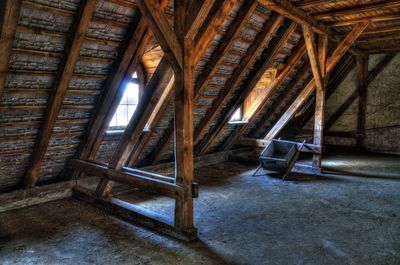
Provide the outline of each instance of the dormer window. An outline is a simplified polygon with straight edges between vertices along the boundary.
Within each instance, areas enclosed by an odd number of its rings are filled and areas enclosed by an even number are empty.
[[[233,114],[230,119],[229,122],[231,124],[236,124],[247,123],[247,122],[244,118],[243,112],[243,108],[241,105]]]
[[[129,121],[135,112],[139,102],[140,98],[140,90],[139,81],[136,72],[135,72],[132,77],[130,81],[126,83],[125,88],[124,94],[114,115],[109,125],[109,131],[119,131],[124,130],[127,125],[128,125]]]

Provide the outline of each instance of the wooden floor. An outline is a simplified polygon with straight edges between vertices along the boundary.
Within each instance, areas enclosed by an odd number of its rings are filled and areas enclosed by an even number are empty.
[[[200,240],[192,243],[184,243],[120,221],[78,201],[63,200],[0,214],[0,250],[1,264],[185,264],[400,264],[400,194],[400,181],[393,179],[357,177],[352,176],[312,179],[308,178],[285,182],[265,176],[251,177],[254,167],[249,165],[228,162],[221,164],[197,169],[195,175],[200,184],[200,196],[195,202],[195,223],[199,230]],[[119,188],[115,190],[119,197],[168,215],[173,213],[173,203],[171,199],[156,197]]]

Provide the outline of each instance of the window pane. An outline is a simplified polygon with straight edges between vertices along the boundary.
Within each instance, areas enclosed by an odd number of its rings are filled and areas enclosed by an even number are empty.
[[[109,127],[113,127],[117,126],[117,122],[116,115],[115,113],[109,125]]]
[[[133,83],[129,83],[126,90],[127,94],[127,104],[138,104],[139,90],[139,86],[137,84]]]
[[[242,112],[241,108],[238,108],[232,116],[230,120],[231,121],[241,121],[242,119]]]
[[[128,89],[126,89],[122,98],[120,104],[127,104],[128,95],[127,91],[128,93]]]
[[[120,126],[126,126],[128,122],[128,115],[127,105],[120,105],[117,110],[117,125]]]
[[[130,119],[134,113],[136,109],[137,105],[128,105],[128,119]]]

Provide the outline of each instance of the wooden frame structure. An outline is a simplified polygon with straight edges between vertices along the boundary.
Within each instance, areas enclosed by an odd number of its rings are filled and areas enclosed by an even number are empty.
[[[357,6],[351,8],[320,12],[308,12],[317,5],[334,4],[334,0],[251,0],[247,1],[229,0],[175,0],[173,9],[168,0],[139,0],[135,2],[115,0],[111,3],[135,9],[128,23],[96,16],[97,0],[82,0],[75,11],[29,1],[5,0],[0,5],[0,54],[0,96],[4,93],[50,94],[50,98],[45,105],[24,105],[23,110],[44,110],[43,121],[17,121],[20,126],[36,126],[38,133],[31,135],[7,135],[0,138],[2,142],[21,140],[36,141],[30,157],[24,175],[24,188],[33,188],[38,183],[48,150],[53,150],[51,139],[83,136],[78,154],[70,163],[76,179],[83,174],[101,177],[95,193],[81,188],[75,188],[74,196],[121,218],[185,240],[193,240],[198,236],[193,219],[193,200],[198,194],[198,187],[193,181],[193,156],[215,151],[228,150],[235,144],[263,147],[269,140],[276,137],[297,112],[309,106],[308,117],[314,113],[313,143],[305,144],[301,151],[313,153],[312,172],[320,172],[324,136],[335,121],[356,98],[360,99],[357,129],[352,135],[357,139],[358,146],[362,147],[365,134],[366,89],[371,80],[392,60],[392,53],[384,58],[373,71],[368,72],[368,53],[397,52],[400,27],[396,25],[382,26],[378,23],[398,20],[400,1],[388,1]],[[100,163],[96,157],[101,148],[108,125],[122,97],[124,85],[142,62],[144,55],[151,45],[162,47],[162,57],[145,86],[144,93],[135,112],[113,151],[108,164]],[[330,92],[327,84],[340,82],[329,78],[334,68],[348,51],[348,57],[355,58],[358,84],[357,89],[329,120],[325,121],[325,104]],[[167,218],[131,205],[111,197],[114,182],[137,187],[175,199],[175,218]],[[235,125],[229,135],[224,135],[229,124],[229,118],[254,90],[264,75],[272,66],[277,74],[268,91],[246,124]],[[17,24],[21,7],[37,9],[67,17],[73,22],[69,33]],[[63,51],[44,51],[12,46],[16,31],[67,39]],[[59,65],[52,71],[37,71],[30,69],[11,69],[9,61],[14,54],[61,59]],[[28,87],[6,87],[6,77],[8,73],[41,77],[53,75],[55,79],[50,88],[32,89]],[[162,160],[165,153],[170,152],[174,140],[175,177],[167,177],[135,168],[138,163],[155,164]],[[89,35],[91,22],[108,24],[125,32],[122,40],[97,39]],[[107,58],[83,55],[86,41],[100,46],[105,43],[115,49],[115,57]],[[99,62],[112,65],[110,71],[102,75],[75,72],[79,62]],[[69,89],[73,76],[98,81],[104,81],[104,86],[96,91],[88,89]],[[73,110],[93,110],[93,115],[80,119],[58,119],[63,108]],[[100,96],[90,104],[64,104],[67,94]],[[395,11],[373,16],[366,14],[356,19],[345,19],[349,12],[377,12],[384,7]],[[86,126],[87,131],[58,132],[54,129],[60,124]],[[158,141],[151,151],[141,157],[154,138]],[[344,60],[342,77],[350,66],[349,60]],[[210,84],[217,78],[227,78],[224,84]],[[22,106],[4,106],[4,110],[19,110]],[[249,37],[244,33],[249,26],[255,33]],[[157,126],[167,116],[162,132]],[[255,25],[250,23],[255,13],[259,21]],[[238,59],[225,62],[231,54]],[[205,114],[195,114],[200,109],[205,109]],[[204,93],[216,88],[216,94]],[[204,106],[196,101],[210,102]],[[208,50],[212,50],[211,57],[207,58]],[[173,113],[168,116],[169,104]],[[238,39],[242,41],[241,45],[235,45]],[[272,115],[266,109],[275,111]],[[144,130],[147,124],[150,130]]]

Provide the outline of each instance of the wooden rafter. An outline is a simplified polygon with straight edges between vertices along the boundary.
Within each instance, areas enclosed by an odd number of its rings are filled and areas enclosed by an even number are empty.
[[[312,30],[310,26],[306,25],[302,27],[303,29],[303,34],[306,46],[309,59],[311,67],[316,84],[317,88],[321,90],[324,90],[325,85],[324,84],[324,79],[323,74],[321,68],[322,67],[318,58],[318,54],[319,50],[317,48],[315,38],[314,36],[315,34]]]
[[[182,60],[182,47],[174,31],[170,25],[163,11],[158,7],[160,6],[156,0],[147,0],[143,1],[137,1],[138,6],[142,14],[146,19],[147,22],[158,42],[162,48],[165,55],[168,60],[173,68],[176,69],[182,68],[183,64]]]
[[[250,125],[267,105],[272,96],[282,84],[286,78],[287,78],[294,68],[305,54],[306,50],[304,43],[297,48],[297,49],[289,58],[285,68],[279,73],[270,87],[270,91],[268,95],[263,100],[255,110],[251,117],[248,118],[248,122],[244,125],[236,129],[222,145],[219,150],[227,150],[233,145],[235,141],[239,139],[242,135],[249,127]]]
[[[315,90],[315,83],[314,78],[303,90],[292,104],[288,107],[287,111],[283,114],[279,120],[263,139],[267,139],[265,140],[270,140],[277,136],[277,135],[291,118]],[[335,66],[338,62],[349,49],[351,46],[368,25],[366,21],[355,26],[353,29],[346,37],[337,47],[333,53],[327,61],[326,70],[326,74],[327,76],[331,73]]]
[[[217,101],[213,103],[213,108],[209,110],[205,118],[201,122],[196,131],[194,143],[197,144],[205,133],[210,123],[221,108],[226,99],[231,92],[232,94],[232,89],[236,87],[242,79],[242,77],[245,71],[253,61],[258,53],[270,40],[283,21],[283,17],[277,15],[273,15],[267,23],[268,23],[263,29],[257,36],[255,40],[249,48],[247,52],[245,57],[241,60],[239,65],[228,80],[223,90],[219,95]]]
[[[195,48],[196,52],[194,60],[194,65],[197,65],[200,60],[201,60],[204,53],[209,44],[212,40],[216,32],[218,27],[222,24],[237,1],[225,0],[220,0],[215,2],[215,3],[202,27],[202,30],[199,31],[195,39]],[[146,159],[151,165],[161,158],[165,150],[167,150],[168,145],[173,138],[173,133],[174,131],[172,123],[167,130],[161,141],[157,146],[158,146]],[[229,30],[226,34],[231,36],[230,39],[226,39],[226,42],[221,43],[221,45],[229,44],[226,46],[230,46],[230,44],[234,39],[235,34]],[[199,97],[201,92],[200,85],[196,85],[197,89],[195,89],[195,98]],[[234,28],[236,24],[240,24],[241,21],[238,20],[231,23]],[[246,4],[243,8],[244,11],[246,8]],[[223,53],[225,53],[221,51],[227,48],[219,50]],[[237,15],[240,16],[241,12]],[[221,58],[223,57],[221,53]]]
[[[223,115],[222,119],[218,121],[207,136],[202,141],[199,145],[197,152],[200,154],[204,154],[221,132],[226,124],[228,123],[230,118],[236,110],[243,102],[261,79],[265,73],[272,65],[277,55],[284,45],[290,38],[298,26],[294,23],[286,22],[286,24],[279,29],[274,39],[270,41],[268,49],[265,49],[254,65],[253,69],[244,82],[244,86],[241,90],[239,96],[234,99],[232,103],[228,105],[227,110]],[[213,107],[204,120],[200,124],[199,129],[196,130],[199,134],[197,134],[195,139],[200,140],[200,134],[201,132],[206,130],[216,115],[224,104],[229,93],[225,93],[227,95],[221,94],[224,96],[223,101],[219,102],[213,104]],[[248,68],[255,58],[256,52],[250,51],[252,55],[246,58],[251,58],[241,70],[240,75],[233,74],[233,80],[236,82],[229,82],[225,89],[230,92],[242,81],[241,77],[246,69]],[[264,47],[264,45],[259,45],[257,49]],[[273,25],[270,29],[274,29]]]
[[[222,25],[229,13],[232,9],[238,2],[238,0],[217,0],[214,5],[210,11],[210,13],[204,22],[202,27],[199,30],[197,36],[196,34],[195,43],[196,43],[195,48],[196,52],[194,61],[196,62],[200,61],[204,53],[213,39],[218,30],[218,28]]]
[[[292,20],[302,26],[306,25],[312,27],[313,31],[322,34],[327,35],[329,39],[337,43],[342,43],[342,37],[338,34],[330,29],[325,25],[303,11],[293,5],[293,4],[286,0],[259,0],[260,4],[261,4],[278,13]],[[349,47],[349,51],[355,55],[359,55],[363,53],[363,52],[353,47]]]
[[[0,99],[5,87],[6,74],[8,67],[9,62],[12,52],[12,48],[15,32],[17,25],[22,2],[22,0],[4,0],[6,1],[1,1],[0,6],[0,55],[1,53],[0,60]]]
[[[243,26],[256,7],[257,6],[256,1],[252,0],[250,1],[246,1],[240,10],[234,21],[230,26],[227,32],[224,36],[220,42],[220,45],[216,49],[214,53],[217,56],[212,56],[209,62],[205,66],[203,71],[196,81],[195,88],[195,92],[197,97],[204,89],[208,81],[217,70],[219,64],[223,61],[224,57],[229,51],[233,44],[233,40],[238,36]]]
[[[161,84],[167,83],[172,77],[173,73],[166,57],[163,57],[149,82],[144,89],[144,93],[140,100],[136,110],[124,131],[124,132],[119,141],[117,147],[112,156],[108,167],[118,170],[125,166],[134,148],[137,144],[149,119],[167,87]],[[113,186],[113,183],[106,179],[102,179],[97,189],[97,195],[102,196],[107,195],[111,190]]]
[[[207,18],[209,14],[211,9],[214,5],[217,0],[211,0],[207,1],[191,1],[189,5],[186,20],[189,21],[194,18],[193,22],[187,24],[190,24],[186,30],[186,37],[189,38],[195,38],[195,37],[197,33],[200,29],[204,22]],[[196,14],[197,13],[196,17],[192,14]]]
[[[40,128],[31,159],[30,166],[27,173],[25,183],[25,187],[30,188],[34,187],[39,176],[41,166],[59,113],[61,109],[65,94],[73,74],[76,63],[79,59],[80,51],[82,45],[94,11],[96,6],[96,0],[85,0],[82,3],[78,11],[77,17],[70,35],[68,44],[66,46],[64,57],[60,63],[54,87],[52,91],[44,119]]]

